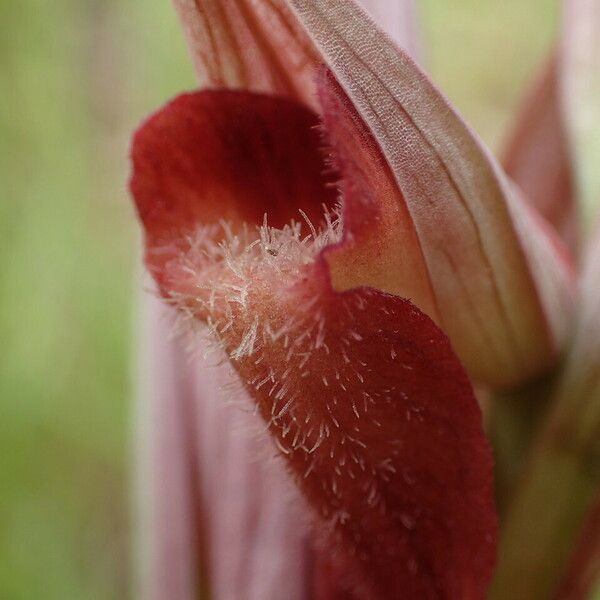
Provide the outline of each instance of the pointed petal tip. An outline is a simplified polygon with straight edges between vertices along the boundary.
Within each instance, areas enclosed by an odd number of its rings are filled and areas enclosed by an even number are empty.
[[[559,53],[555,48],[546,59],[520,108],[504,147],[502,163],[509,177],[520,187],[526,200],[554,227],[568,247],[574,252],[577,248],[578,233],[577,212],[574,184],[574,164],[564,121],[559,82]]]

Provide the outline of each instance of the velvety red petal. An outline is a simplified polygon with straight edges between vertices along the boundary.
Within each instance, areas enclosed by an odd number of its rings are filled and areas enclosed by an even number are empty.
[[[269,226],[280,227],[294,219],[302,219],[299,208],[315,223],[320,223],[324,206],[332,207],[336,202],[335,174],[324,165],[317,117],[309,110],[294,102],[280,98],[244,92],[220,91],[204,91],[179,96],[147,120],[135,135],[132,150],[133,172],[130,185],[146,233],[149,266],[158,273],[188,242],[198,224],[208,225],[226,221],[238,230],[245,223],[255,226],[262,223],[267,212]]]
[[[199,296],[188,305],[201,318],[209,319],[271,431],[301,490],[322,520],[323,535],[331,539],[346,580],[362,598],[483,598],[493,570],[495,546],[495,521],[492,496],[492,467],[490,451],[482,433],[481,416],[469,382],[448,341],[431,320],[405,300],[365,288],[338,293],[330,288],[325,264],[317,262],[289,279],[277,270],[259,269],[238,276],[225,269],[222,281],[211,280],[212,298]]]
[[[552,224],[564,240],[572,249],[576,249],[577,235],[577,217],[575,204],[572,159],[565,129],[560,98],[558,66],[558,54],[553,52],[528,94],[518,114],[515,124],[504,149],[502,162],[507,173],[520,187],[524,193],[525,197],[548,222]]]
[[[298,145],[299,128],[282,131],[281,113],[288,128],[300,118],[273,104],[286,101],[243,95],[245,109],[234,119],[216,116],[217,111],[229,111],[228,94],[208,94],[209,118],[192,115],[187,103],[201,109],[204,101],[196,95],[182,98],[148,121],[134,141],[132,189],[146,232],[147,260],[166,297],[195,318],[210,324],[231,359],[295,479],[314,510],[336,566],[358,597],[373,599],[412,598],[483,599],[494,565],[496,531],[490,450],[482,432],[481,415],[469,381],[448,340],[432,320],[405,299],[364,287],[338,292],[332,287],[326,257],[318,253],[317,232],[312,247],[292,231],[264,231],[246,248],[235,247],[243,233],[226,236],[224,248],[197,234],[197,229],[221,216],[231,219],[236,231],[244,220],[259,224],[264,210],[273,224],[292,218],[299,205],[309,212],[335,197],[320,169],[310,170],[318,154],[318,139]],[[373,172],[368,166],[359,172],[343,172],[343,193],[351,204],[367,193]],[[252,140],[237,148],[246,131],[239,123],[252,123]],[[286,149],[286,160],[269,161]],[[271,109],[267,117],[260,111],[265,102]],[[245,175],[253,164],[256,173]],[[271,203],[277,218],[271,220]]]
[[[296,366],[290,390],[302,384],[302,393],[295,406],[271,424],[305,493],[340,539],[340,552],[352,551],[347,560],[353,562],[369,598],[483,598],[494,564],[495,521],[493,509],[490,454],[481,429],[481,417],[469,383],[445,336],[428,318],[404,300],[366,289],[337,293],[327,291],[325,282],[319,306],[324,323],[322,346],[310,356],[308,364]],[[266,418],[279,412],[271,396],[259,390],[254,394]],[[265,350],[271,357],[266,363],[293,369],[294,363],[281,364],[285,347],[276,345]],[[300,380],[307,370],[310,374],[308,385]],[[310,416],[313,432],[303,424]],[[297,435],[303,444],[293,446]],[[251,366],[248,376],[256,372]]]

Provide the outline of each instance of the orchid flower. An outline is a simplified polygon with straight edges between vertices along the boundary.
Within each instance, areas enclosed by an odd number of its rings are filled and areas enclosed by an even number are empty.
[[[410,2],[335,0],[175,0],[200,78],[201,89],[175,98],[143,123],[133,140],[131,189],[145,236],[145,262],[166,308],[154,301],[149,307],[145,363],[161,374],[142,392],[149,408],[144,432],[150,440],[141,489],[155,502],[142,522],[150,524],[141,543],[149,553],[142,597],[181,600],[198,596],[217,599],[486,599],[496,564],[497,525],[492,454],[475,390],[511,390],[554,372],[572,334],[576,291],[574,263],[567,248],[575,246],[575,187],[563,136],[552,129],[562,117],[557,90],[559,63],[556,53],[538,90],[546,116],[536,123],[524,117],[502,167],[413,60],[418,48]],[[594,294],[598,258],[589,259],[576,335],[546,432],[572,418],[574,397],[587,407],[586,390],[574,393],[589,362],[577,359],[588,347],[581,341],[595,313],[587,302]],[[550,200],[540,188],[539,165],[533,158],[539,139],[551,140],[549,160],[560,167]],[[525,533],[521,523],[533,514],[528,502],[515,502],[500,550]],[[515,571],[510,558],[501,560],[492,594],[502,597],[545,597],[510,595]],[[167,337],[171,327],[184,330],[195,354],[191,365],[180,342]],[[545,444],[532,442],[535,457]]]

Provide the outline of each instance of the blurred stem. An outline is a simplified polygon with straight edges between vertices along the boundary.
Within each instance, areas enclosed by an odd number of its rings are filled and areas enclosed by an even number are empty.
[[[499,514],[502,520],[513,490],[523,469],[523,465],[531,446],[532,440],[549,404],[555,381],[555,377],[544,377],[514,390],[496,393],[493,398],[491,413],[489,417],[488,432],[494,450],[496,486],[496,497]]]
[[[578,536],[581,524],[591,504],[596,487],[596,481],[587,470],[578,456],[557,448],[547,449],[536,454],[505,522],[501,539],[499,555],[499,565],[491,595],[491,600],[547,600],[561,577],[563,569]]]
[[[520,477],[503,524],[499,554],[499,565],[490,598],[494,600],[545,600],[552,598],[581,532],[582,526],[595,498],[600,482],[598,452],[600,439],[597,434],[600,423],[598,411],[600,407],[600,394],[595,386],[589,386],[590,380],[582,381],[566,377],[557,395],[554,405],[533,445],[529,460]]]
[[[556,596],[556,600],[589,600],[593,598],[600,598],[600,495],[597,495],[594,505],[586,521],[585,526],[578,542],[576,550],[571,559]]]

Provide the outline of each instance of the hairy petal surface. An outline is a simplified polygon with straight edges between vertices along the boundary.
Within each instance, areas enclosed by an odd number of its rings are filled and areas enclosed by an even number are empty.
[[[525,214],[520,200],[490,155],[412,60],[378,29],[353,0],[289,0],[329,66],[380,145],[405,200],[416,228],[441,314],[441,323],[473,378],[496,385],[514,384],[546,368],[553,362],[565,331],[570,297],[568,272],[553,240]],[[522,246],[525,241],[545,258],[544,269],[540,269],[536,258]]]
[[[272,290],[276,300],[270,302],[258,292],[254,306],[250,289],[246,313],[233,314],[239,331],[221,337],[276,439],[301,489],[334,535],[343,564],[347,564],[346,578],[355,571],[357,589],[367,598],[411,597],[430,598],[483,598],[494,562],[494,519],[491,507],[491,460],[481,430],[481,418],[469,384],[445,337],[429,319],[404,300],[364,288],[339,294],[327,289],[327,280],[307,270],[295,289]],[[254,335],[254,320],[259,315],[256,346],[251,353],[245,348],[248,332]],[[271,330],[278,325],[286,331],[275,341],[259,322],[268,318]],[[248,355],[237,359],[241,346]]]
[[[335,562],[360,598],[383,599],[403,595],[416,598],[483,599],[494,565],[496,526],[493,503],[491,454],[482,432],[481,415],[470,384],[447,339],[435,323],[407,300],[364,287],[338,292],[331,285],[329,267],[321,250],[341,240],[334,222],[325,223],[306,238],[297,224],[277,229],[264,226],[252,234],[233,214],[254,205],[257,189],[236,182],[248,159],[260,166],[269,193],[263,193],[263,210],[269,214],[287,200],[291,209],[312,206],[301,194],[286,194],[299,186],[293,174],[302,172],[322,188],[318,198],[326,204],[332,192],[322,174],[294,168],[285,170],[254,160],[266,151],[302,162],[319,147],[305,145],[298,154],[294,135],[278,136],[281,115],[291,124],[288,101],[271,99],[271,118],[264,118],[265,97],[240,94],[246,113],[223,122],[238,130],[244,118],[265,127],[251,151],[231,156],[227,147],[238,143],[225,126],[219,128],[223,146],[205,142],[206,124],[215,122],[213,104],[226,112],[228,93],[210,93],[201,101],[187,97],[174,102],[146,123],[134,140],[132,189],[146,233],[146,260],[165,297],[193,319],[209,324],[225,349],[271,433],[292,475],[317,515],[324,537],[336,550]],[[189,194],[189,151],[200,165],[208,154],[223,161],[221,170],[215,164],[196,178],[197,194]],[[368,190],[368,175],[343,171],[343,197]],[[204,218],[217,208],[232,219],[222,232]],[[213,116],[196,128],[187,111],[188,101]],[[196,146],[181,138],[177,120],[185,121]],[[280,176],[287,187],[272,184]],[[185,201],[172,195],[185,191]]]
[[[152,117],[136,134],[133,150],[134,175],[131,187],[154,252],[152,263],[160,277],[163,265],[193,235],[198,224],[208,225],[225,222],[238,231],[244,223],[261,224],[267,211],[270,226],[281,227],[300,215],[300,208],[311,221],[320,222],[324,205],[330,208],[336,204],[335,173],[326,170],[319,148],[321,144],[316,115],[292,101],[246,92],[222,91],[182,94]],[[187,237],[180,237],[184,230]]]
[[[147,334],[152,339],[143,343],[143,355],[158,356],[143,373],[144,431],[140,460],[147,485],[143,485],[141,503],[146,517],[141,524],[143,556],[142,587],[148,598],[195,599],[198,586],[208,586],[214,599],[227,600],[237,598],[241,588],[249,600],[278,600],[281,580],[285,581],[287,597],[300,599],[310,595],[310,570],[313,558],[309,542],[298,539],[304,528],[300,510],[290,506],[287,477],[281,465],[261,466],[266,442],[247,426],[254,418],[235,407],[227,407],[219,387],[226,382],[222,367],[209,368],[201,358],[187,359],[181,339],[169,340],[173,323],[159,323],[156,311],[146,317]],[[226,218],[231,226],[239,226],[242,219],[262,223],[266,199],[270,199],[269,219],[280,226],[294,217],[301,218],[295,206],[303,207],[307,215],[318,221],[324,204],[336,203],[336,190],[328,182],[318,150],[317,117],[291,103],[256,96],[253,114],[248,115],[244,93],[208,93],[182,96],[153,120],[152,127],[139,133],[134,158],[137,177],[132,184],[155,247],[162,248],[153,255],[155,277],[172,254],[194,237],[196,223],[216,223]],[[204,552],[194,535],[201,527],[204,532]],[[268,119],[280,123],[275,128],[265,124]],[[250,566],[247,555],[254,557]],[[293,164],[287,153],[295,156]]]
[[[182,339],[173,335],[175,326],[174,312],[157,298],[146,295],[143,307],[146,324],[139,380],[143,383],[138,440],[138,452],[142,467],[139,487],[140,523],[139,553],[143,557],[139,596],[147,600],[197,600],[199,591],[201,598],[236,600],[244,589],[244,600],[280,600],[283,581],[286,600],[309,600],[312,596],[312,565],[314,560],[306,509],[280,461],[274,459],[277,451],[271,439],[258,429],[256,419],[230,365],[219,354],[202,357],[206,347],[197,341],[192,355]]]
[[[173,339],[171,319],[160,318],[157,311],[143,310],[146,328],[141,353],[156,356],[155,365],[146,360],[140,378],[144,385],[140,420],[143,425],[140,459],[147,485],[142,486],[140,504],[146,517],[138,528],[143,536],[143,597],[196,598],[198,587],[210,587],[211,599],[237,599],[242,589],[247,600],[279,600],[283,588],[287,599],[314,597],[310,573],[320,576],[310,542],[302,538],[304,519],[286,486],[288,477],[281,463],[264,459],[269,438],[256,434],[250,424],[256,417],[236,407],[224,406],[223,397],[232,390],[223,366],[208,365],[201,357],[185,358],[184,339]],[[241,3],[225,2],[175,0],[175,4],[182,19],[201,85],[236,87],[284,94],[314,105],[314,52],[307,37],[291,21],[283,2],[247,2],[247,10]],[[414,56],[418,48],[413,0],[364,0],[364,5],[390,34]],[[174,422],[187,431],[191,429],[198,442],[181,445],[186,436],[172,432],[167,424]],[[195,507],[203,503],[202,523],[187,524],[188,506]],[[182,405],[198,417],[196,422],[176,418]],[[198,481],[196,486],[185,487],[178,478],[182,465],[185,475]],[[199,529],[205,531],[205,553],[197,541],[188,542]],[[165,487],[165,477],[176,479]],[[170,376],[176,364],[177,377]],[[330,587],[327,600],[334,598]],[[157,302],[150,298],[143,306]],[[187,466],[197,465],[199,473]]]
[[[576,249],[578,227],[573,184],[573,164],[564,123],[559,86],[559,59],[556,51],[549,57],[528,93],[521,107],[504,149],[502,162],[507,174],[522,190],[525,198],[559,233],[570,249]]]

